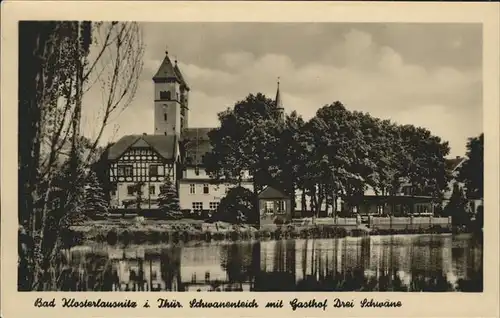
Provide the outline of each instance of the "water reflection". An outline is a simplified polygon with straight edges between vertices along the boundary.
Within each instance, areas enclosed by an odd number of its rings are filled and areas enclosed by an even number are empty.
[[[90,290],[113,291],[323,291],[482,291],[482,244],[470,235],[404,235],[357,238],[289,240],[254,242],[220,242],[188,244],[121,246],[98,245],[92,246],[80,246],[64,251],[60,266],[57,270],[59,278],[54,286],[47,289],[69,291],[86,291]]]

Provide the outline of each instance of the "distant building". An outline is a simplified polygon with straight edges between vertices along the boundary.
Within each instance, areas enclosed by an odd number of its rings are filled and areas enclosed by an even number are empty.
[[[189,209],[193,211],[208,210],[213,211],[217,209],[221,200],[234,185],[226,183],[214,183],[204,169],[203,160],[204,155],[211,150],[211,145],[207,134],[212,128],[187,128],[183,133],[183,144],[184,154],[182,166],[182,171],[179,177],[179,198],[181,209]],[[253,191],[253,184],[249,173],[244,173],[242,186]]]
[[[292,217],[291,212],[291,201],[289,197],[278,190],[272,187],[268,186],[258,194],[258,200],[260,216],[260,225],[271,224],[275,224],[277,219],[280,219],[282,223],[289,221],[291,221]]]

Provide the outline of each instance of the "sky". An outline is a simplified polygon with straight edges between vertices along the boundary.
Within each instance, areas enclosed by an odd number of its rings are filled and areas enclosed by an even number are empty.
[[[177,59],[181,70],[190,87],[190,102],[189,127],[218,127],[217,113],[243,99],[250,93],[261,92],[274,99],[278,76],[285,112],[297,111],[306,120],[314,116],[318,108],[339,100],[350,110],[362,111],[383,119],[390,119],[400,124],[411,124],[424,127],[451,144],[450,156],[463,156],[468,138],[482,133],[482,32],[480,24],[352,23],[204,23],[182,22],[178,23],[141,23],[145,43],[144,65],[136,95],[132,103],[105,130],[102,142],[115,141],[127,134],[153,133],[154,127],[153,76],[168,50],[172,60]],[[90,89],[83,103],[99,104],[102,99],[99,89]],[[87,125],[90,132],[93,125]]]

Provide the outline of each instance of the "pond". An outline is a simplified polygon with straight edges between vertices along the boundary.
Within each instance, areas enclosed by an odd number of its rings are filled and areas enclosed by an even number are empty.
[[[57,283],[44,289],[71,291],[409,291],[457,291],[480,292],[483,287],[482,241],[470,234],[442,234],[438,235],[402,235],[331,239],[306,239],[228,242],[196,242],[154,245],[119,245],[93,244],[73,247],[63,251],[59,267],[54,270]]]

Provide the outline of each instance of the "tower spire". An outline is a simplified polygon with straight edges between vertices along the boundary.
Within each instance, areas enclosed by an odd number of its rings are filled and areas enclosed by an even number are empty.
[[[278,77],[277,80],[277,89],[275,101],[276,107],[280,121],[284,121],[284,109],[280,91],[280,77]]]

